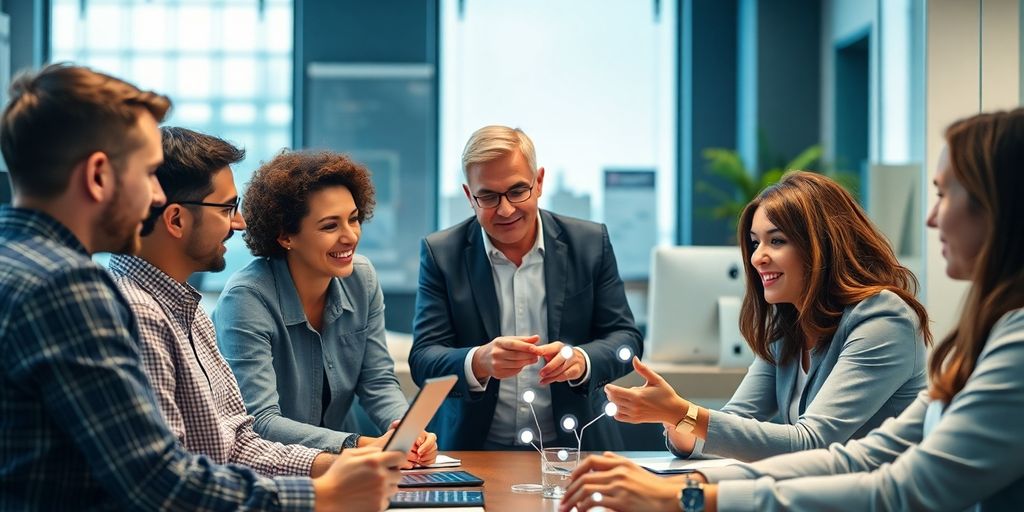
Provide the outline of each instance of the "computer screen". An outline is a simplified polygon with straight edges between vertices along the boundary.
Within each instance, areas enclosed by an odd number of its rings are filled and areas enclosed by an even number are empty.
[[[645,341],[645,353],[651,361],[679,363],[719,363],[720,353],[730,354],[737,349],[730,333],[729,347],[724,347],[720,341],[720,322],[727,328],[738,326],[738,301],[742,299],[745,288],[742,254],[739,247],[685,246],[681,247],[658,247],[653,250],[649,289],[647,337]],[[741,352],[746,348],[738,347]]]

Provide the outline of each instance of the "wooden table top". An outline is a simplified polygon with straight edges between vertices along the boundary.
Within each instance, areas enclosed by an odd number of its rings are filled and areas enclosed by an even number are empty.
[[[541,480],[540,455],[534,451],[452,451],[443,454],[462,460],[462,466],[457,468],[444,468],[436,471],[446,471],[465,470],[484,480],[484,507],[489,512],[514,511],[512,512],[556,511],[560,500],[543,498],[540,494],[528,494],[512,493],[511,485],[523,483],[540,484]],[[481,489],[465,487],[459,489]]]
[[[484,480],[484,505],[487,512],[550,512],[557,511],[560,500],[543,498],[539,493],[533,494],[513,493],[510,487],[515,484],[540,484],[541,480],[540,455],[534,451],[450,451],[443,454],[462,460],[461,467],[440,469],[431,471],[446,471],[465,470]],[[627,457],[669,456],[668,452],[622,452]],[[454,489],[467,489],[471,490],[480,488],[463,487]]]

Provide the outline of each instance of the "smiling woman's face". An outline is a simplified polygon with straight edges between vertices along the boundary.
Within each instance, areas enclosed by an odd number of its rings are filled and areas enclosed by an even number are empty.
[[[296,266],[302,267],[300,273],[304,275],[324,277],[347,277],[352,274],[354,252],[361,236],[361,224],[359,220],[359,212],[349,188],[342,186],[333,186],[311,193],[308,199],[309,212],[300,222],[299,233],[283,236],[278,240],[288,251],[288,261],[294,272]]]
[[[763,207],[758,207],[753,216],[749,235],[752,246],[750,263],[760,276],[766,302],[773,304],[785,303],[797,304],[804,291],[805,278],[803,261],[799,252],[784,233],[775,226],[766,215]]]

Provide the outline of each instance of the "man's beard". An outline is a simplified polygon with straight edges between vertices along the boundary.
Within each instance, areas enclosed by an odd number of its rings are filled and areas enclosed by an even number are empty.
[[[118,176],[116,188],[111,201],[105,208],[100,218],[99,227],[105,238],[104,248],[115,254],[125,254],[132,255],[137,254],[141,246],[141,242],[139,234],[139,228],[143,219],[127,209],[125,205],[119,204],[123,201],[122,184]]]
[[[211,247],[204,247],[199,238],[199,230],[202,221],[198,221],[194,226],[193,232],[185,249],[187,257],[199,263],[196,272],[219,272],[225,269],[226,265],[224,254],[221,253],[221,245],[234,234],[231,230],[226,237]]]

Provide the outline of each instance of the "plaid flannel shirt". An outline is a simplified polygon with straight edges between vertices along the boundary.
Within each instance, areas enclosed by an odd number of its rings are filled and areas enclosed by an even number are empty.
[[[108,268],[136,316],[140,333],[140,350],[145,371],[155,390],[162,412],[172,431],[187,450],[209,456],[218,464],[235,463],[250,466],[265,475],[309,475],[313,460],[322,451],[295,444],[287,445],[262,439],[253,429],[254,418],[247,414],[236,379],[217,348],[215,330],[211,321],[200,306],[201,294],[190,285],[178,283],[164,272],[139,257],[114,255]]]
[[[91,261],[85,248],[65,226],[41,212],[0,206],[0,396],[0,510],[118,510],[125,509],[203,511],[226,510],[312,510],[314,494],[309,477],[264,478],[248,467],[215,465],[208,457],[187,453],[168,429],[140,362],[137,347],[138,329],[128,305],[105,270]]]

